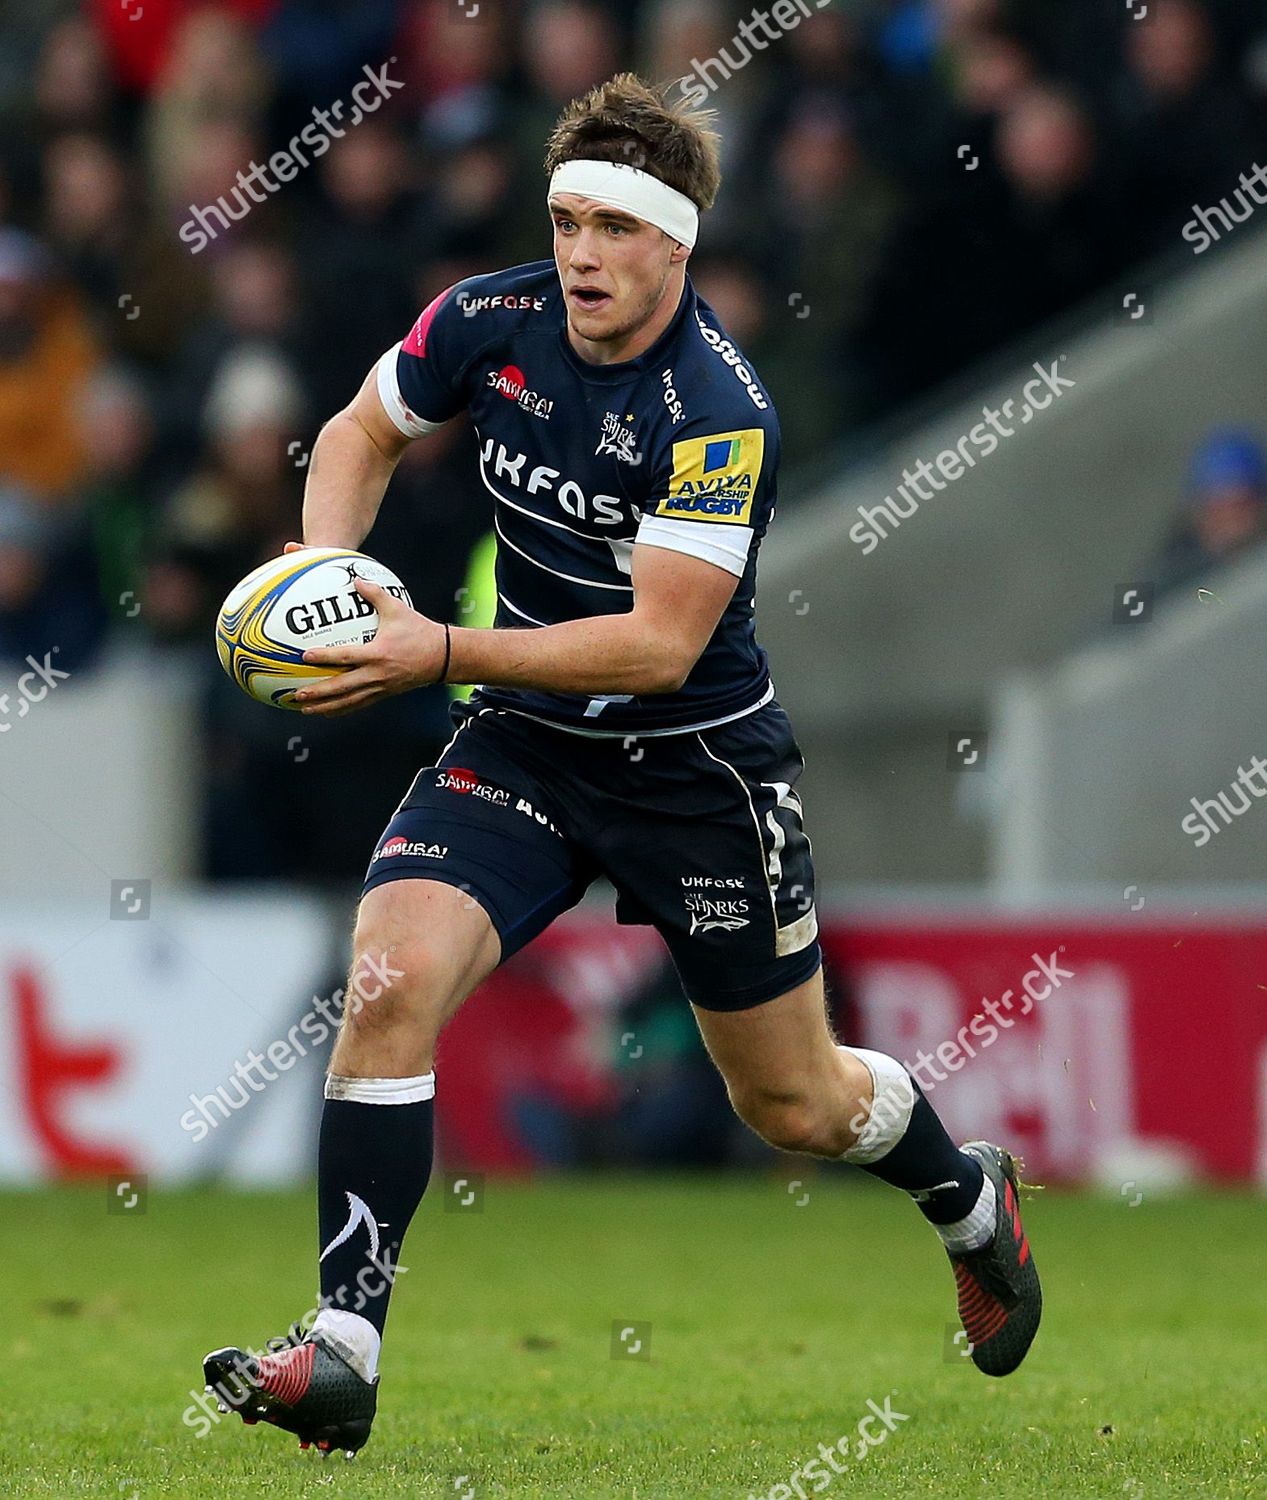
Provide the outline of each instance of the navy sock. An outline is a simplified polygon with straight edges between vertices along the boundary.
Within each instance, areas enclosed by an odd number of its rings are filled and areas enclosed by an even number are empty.
[[[981,1193],[984,1175],[980,1163],[957,1148],[916,1082],[912,1079],[916,1097],[907,1130],[890,1152],[861,1168],[883,1181],[916,1196],[917,1207],[930,1222],[943,1225],[963,1219],[972,1211]]]
[[[319,1269],[322,1304],[365,1316],[382,1335],[402,1240],[427,1186],[432,1164],[434,1099],[429,1097],[406,1103],[369,1103],[340,1098],[326,1098],[321,1121],[318,1156],[318,1215],[321,1256]]]

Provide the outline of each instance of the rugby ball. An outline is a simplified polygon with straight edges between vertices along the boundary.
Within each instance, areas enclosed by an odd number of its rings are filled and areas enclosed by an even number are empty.
[[[325,547],[292,552],[258,566],[230,591],[220,610],[216,627],[216,649],[223,669],[244,692],[261,703],[298,711],[293,695],[299,689],[338,674],[342,669],[305,664],[302,653],[311,648],[367,643],[378,628],[378,613],[354,586],[358,577],[379,585],[407,604],[412,604],[407,590],[391,570],[364,554],[348,549]]]

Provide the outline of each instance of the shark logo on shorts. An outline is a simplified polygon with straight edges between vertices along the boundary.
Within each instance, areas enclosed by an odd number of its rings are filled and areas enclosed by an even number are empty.
[[[693,912],[691,916],[691,925],[688,934],[693,935],[697,932],[704,932],[717,929],[732,931],[740,929],[749,925],[749,919],[744,917],[728,916],[705,917]]]
[[[691,919],[688,935],[715,930],[734,931],[750,926],[749,905],[747,898],[721,898],[692,892],[684,896],[685,908]]]

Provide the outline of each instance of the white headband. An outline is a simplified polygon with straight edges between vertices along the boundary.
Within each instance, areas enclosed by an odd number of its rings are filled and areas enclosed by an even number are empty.
[[[575,194],[627,212],[660,229],[680,243],[693,248],[699,234],[699,210],[688,197],[646,172],[627,164],[595,160],[571,160],[560,165],[553,174],[549,190],[550,195],[561,192]]]

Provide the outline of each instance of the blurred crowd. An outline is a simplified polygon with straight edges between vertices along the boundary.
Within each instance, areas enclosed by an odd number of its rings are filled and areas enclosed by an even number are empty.
[[[1236,0],[837,0],[759,51],[737,38],[750,6],[715,0],[29,0],[0,19],[0,660],[59,646],[62,667],[87,667],[121,633],[187,655],[205,685],[208,804],[203,865],[211,876],[309,875],[358,864],[413,769],[446,733],[445,695],[422,692],[340,725],[302,724],[305,745],[323,746],[301,799],[290,776],[297,721],[258,710],[217,677],[209,630],[221,597],[243,573],[297,535],[304,472],[316,433],[436,292],[463,276],[550,254],[540,158],[548,127],[568,100],[624,66],[658,81],[707,77],[724,139],[725,186],[692,264],[696,283],[774,390],[790,465],[820,460],[842,439],[1109,284],[1132,264],[1175,245],[1194,205],[1218,201],[1267,153],[1267,18]],[[427,614],[455,620],[469,558],[490,521],[468,429],[459,423],[408,450],[368,548],[390,561]],[[349,95],[367,67],[401,85],[299,172],[195,252],[180,231],[194,208],[231,198],[236,180]],[[342,834],[316,831],[334,799]]]

